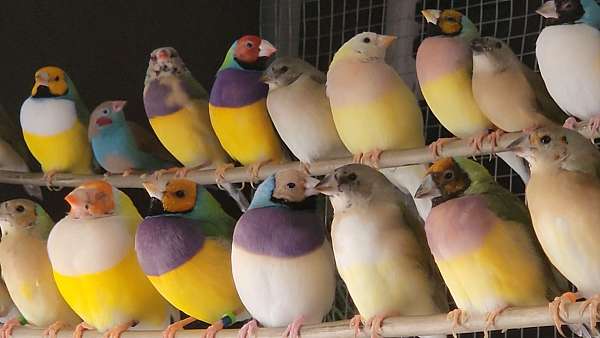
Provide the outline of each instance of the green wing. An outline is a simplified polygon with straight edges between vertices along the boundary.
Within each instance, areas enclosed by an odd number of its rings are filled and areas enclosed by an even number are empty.
[[[235,220],[225,212],[217,200],[203,187],[199,187],[198,191],[197,204],[198,206],[190,217],[201,220],[205,235],[211,237],[216,237],[231,240],[235,223]]]
[[[208,100],[209,96],[208,93],[200,83],[193,77],[191,73],[187,72],[181,76],[181,80],[186,83],[186,87],[189,91],[188,93],[192,99],[199,99]]]
[[[545,117],[561,126],[568,117],[561,109],[551,97],[540,74],[534,72],[523,64],[523,71],[528,81],[533,87],[536,97],[537,102],[541,107]]]

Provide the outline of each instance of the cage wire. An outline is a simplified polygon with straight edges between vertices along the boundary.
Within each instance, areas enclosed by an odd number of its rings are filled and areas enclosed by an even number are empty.
[[[416,51],[420,43],[426,36],[426,23],[421,14],[422,9],[456,9],[467,15],[477,26],[482,36],[494,36],[505,41],[526,65],[538,72],[535,54],[535,43],[543,25],[542,17],[534,12],[545,0],[261,0],[260,17],[261,35],[274,43],[278,49],[278,55],[287,55],[300,57],[325,72],[335,52],[343,43],[356,34],[365,31],[395,35],[399,38],[388,51],[387,62],[391,64],[414,91],[422,108],[427,144],[441,137],[451,136],[430,111],[420,92],[416,78],[415,59]],[[524,198],[525,185],[519,177],[509,166],[496,156],[480,156],[475,159],[489,170],[497,182],[518,196]],[[357,312],[346,289],[340,279],[334,308],[325,320],[331,321],[349,318]],[[552,326],[508,330],[503,333],[497,330],[491,333],[491,337],[557,337],[558,333]],[[330,207],[326,203],[322,217],[328,225],[333,215]],[[483,337],[481,332],[459,335],[463,337]],[[450,306],[455,306],[449,296]]]

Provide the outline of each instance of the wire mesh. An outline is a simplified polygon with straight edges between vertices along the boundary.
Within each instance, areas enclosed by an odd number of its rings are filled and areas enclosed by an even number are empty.
[[[357,33],[367,31],[397,35],[399,39],[388,53],[388,61],[414,90],[422,109],[427,143],[450,135],[430,111],[420,93],[416,79],[414,60],[418,46],[426,36],[426,23],[421,14],[421,9],[439,9],[454,8],[467,15],[477,26],[483,36],[494,36],[505,41],[526,65],[537,71],[537,64],[535,56],[535,43],[544,21],[535,11],[544,0],[301,0],[261,0],[261,33],[276,44],[285,46],[285,50],[280,49],[280,54],[297,56],[314,65],[322,71],[326,71],[335,51],[346,41]],[[497,182],[523,199],[525,185],[506,163],[497,157],[486,157],[475,158],[488,169]],[[334,310],[328,315],[327,320],[348,318],[356,312],[344,285],[340,282]],[[505,333],[493,332],[491,337],[557,337],[557,332],[552,326],[509,330]],[[330,208],[325,208],[323,217],[327,225],[332,217]],[[483,337],[482,332],[459,335],[463,337]],[[298,45],[289,47],[289,41],[293,41]]]

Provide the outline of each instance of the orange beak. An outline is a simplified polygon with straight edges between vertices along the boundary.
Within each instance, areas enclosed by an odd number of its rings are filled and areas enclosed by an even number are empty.
[[[388,48],[397,38],[396,36],[386,35],[380,35],[379,38],[380,43],[384,48]]]

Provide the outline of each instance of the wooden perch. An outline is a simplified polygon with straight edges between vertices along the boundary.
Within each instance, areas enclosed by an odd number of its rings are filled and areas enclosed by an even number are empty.
[[[452,334],[451,322],[447,320],[446,314],[430,316],[398,317],[386,319],[383,326],[383,337],[418,336]],[[510,308],[497,317],[495,330],[526,328],[531,327],[552,326],[553,322],[546,305],[541,307]],[[302,338],[354,338],[353,332],[349,327],[349,321],[328,322],[317,325],[304,326],[301,332]],[[455,333],[481,332],[485,327],[485,316],[473,316],[469,315],[464,327],[457,329]],[[581,316],[579,310],[582,302],[566,305],[568,315],[565,319],[570,323],[588,323],[589,314],[588,310]],[[40,338],[43,330],[30,328],[17,328],[13,333],[12,338]],[[123,334],[122,338],[161,338],[163,334],[159,331],[130,331]],[[281,338],[284,328],[259,328],[256,332],[256,338]],[[202,330],[184,330],[177,333],[176,338],[197,338],[202,336]],[[227,329],[218,333],[217,338],[238,338],[238,329]],[[83,338],[102,338],[102,334],[95,331],[86,331]],[[58,338],[71,338],[72,330],[60,331]],[[359,337],[370,337],[364,329]]]
[[[105,179],[117,188],[142,188],[142,182],[148,179],[149,174],[137,175],[133,174],[129,176],[113,175],[106,177],[99,175],[88,175],[56,174],[53,179],[53,184],[57,186],[70,187],[76,187],[87,181],[95,179]],[[444,147],[441,156],[446,157],[483,155],[506,151],[508,145],[522,135],[522,133],[507,133],[502,136],[497,147],[493,150],[490,143],[484,142],[481,152],[475,152],[467,140],[458,140],[447,143]],[[397,151],[385,151],[381,155],[379,164],[381,168],[397,167],[416,164],[429,163],[435,161],[428,147]],[[0,171],[0,183],[40,185],[46,184],[42,178],[42,174]],[[340,159],[316,162],[311,164],[309,169],[312,175],[317,176],[324,175],[343,165],[352,163],[352,157]],[[259,172],[258,177],[262,180],[279,171],[292,168],[302,169],[300,162],[289,162],[281,165],[264,165]],[[225,181],[231,183],[249,182],[251,177],[246,167],[237,167],[226,171],[225,176]],[[202,185],[215,184],[215,170],[193,170],[186,177]],[[590,134],[587,122],[581,122],[576,126],[582,134],[589,138]],[[165,174],[160,178],[165,179],[173,178],[173,174]]]

